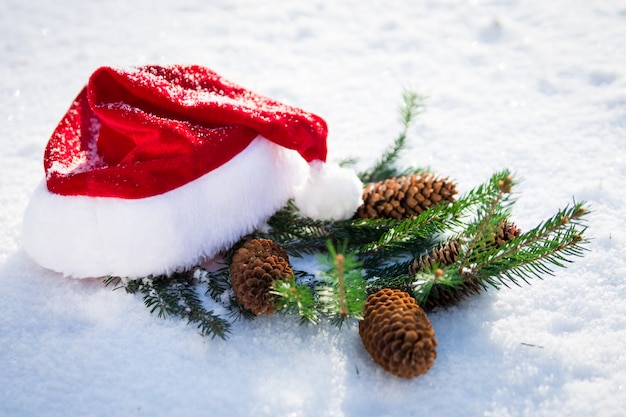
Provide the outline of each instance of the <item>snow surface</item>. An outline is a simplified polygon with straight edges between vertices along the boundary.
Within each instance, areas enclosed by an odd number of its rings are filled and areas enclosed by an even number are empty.
[[[5,0],[0,3],[0,307],[0,416],[420,416],[622,416],[626,407],[626,268],[624,219],[626,212],[626,8],[622,1],[554,0],[389,1],[383,2],[312,0],[306,2],[262,1],[79,1]],[[455,179],[462,193],[485,180],[495,171],[508,166],[522,179],[513,217],[525,231],[575,199],[590,201],[590,252],[568,268],[529,286],[490,292],[430,316],[439,341],[437,363],[427,375],[408,381],[390,376],[371,362],[360,342],[356,327],[299,327],[296,320],[279,316],[236,323],[229,341],[204,339],[182,322],[153,317],[137,297],[103,287],[100,280],[70,280],[36,266],[19,247],[21,219],[30,195],[43,176],[42,151],[50,134],[92,72],[101,65],[131,65],[152,63],[193,63],[208,66],[230,80],[265,95],[319,114],[329,123],[331,159],[356,156],[365,168],[399,132],[398,107],[404,87],[429,95],[426,112],[411,131],[412,145],[404,161]]]

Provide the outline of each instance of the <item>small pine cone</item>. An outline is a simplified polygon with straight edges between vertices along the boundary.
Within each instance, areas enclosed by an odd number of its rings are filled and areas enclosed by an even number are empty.
[[[428,297],[424,304],[420,306],[426,311],[431,311],[436,307],[449,307],[457,303],[463,299],[479,292],[482,288],[476,281],[469,278],[460,286],[454,290],[444,285],[436,283],[432,286]],[[442,268],[452,264],[457,261],[460,245],[457,240],[454,239],[440,244],[440,246],[414,260],[410,266],[408,271],[410,276],[411,275],[431,269],[436,265]]]
[[[269,290],[274,280],[291,276],[293,272],[289,264],[289,258],[284,248],[268,239],[253,239],[245,244],[234,253],[230,267],[230,275],[233,288],[237,299],[242,306],[257,315],[264,313],[270,315],[274,312],[274,299]]]
[[[458,258],[458,253],[460,245],[455,239],[441,243],[438,247],[414,260],[409,267],[409,275],[413,275],[419,272],[422,272],[426,270],[431,269],[436,265],[443,267],[453,264]]]
[[[513,223],[503,220],[498,224],[496,228],[487,235],[485,240],[478,245],[474,250],[479,253],[490,252],[502,246],[509,241],[513,239],[521,234],[521,230]]]
[[[495,238],[495,244],[499,247],[503,245],[507,242],[513,239],[521,234],[521,230],[513,223],[508,222],[504,221],[499,224],[497,231],[496,229]]]
[[[445,179],[438,178],[432,174],[415,174],[397,178],[393,178],[369,184],[365,189],[363,195],[363,203],[356,212],[356,218],[373,219],[381,218],[401,220],[416,216],[431,207],[443,201],[452,202],[457,191],[454,184]]]
[[[364,310],[364,318],[359,323],[359,332],[365,348],[375,362],[388,372],[399,377],[410,378],[424,374],[433,366],[436,355],[437,341],[434,336],[434,331],[427,316],[412,297],[406,292],[386,288],[368,296]]]

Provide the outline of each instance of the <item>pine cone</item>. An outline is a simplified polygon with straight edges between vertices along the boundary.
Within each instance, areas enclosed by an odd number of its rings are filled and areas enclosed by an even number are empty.
[[[399,377],[410,378],[426,373],[435,363],[437,342],[434,336],[434,331],[427,316],[410,295],[399,290],[383,289],[373,294],[369,295],[365,304],[364,318],[359,323],[359,332],[365,348],[375,362],[388,372]]]
[[[416,174],[397,178],[393,178],[369,184],[365,189],[363,195],[363,203],[357,211],[356,218],[370,219],[383,218],[387,219],[391,218],[400,220],[409,218],[420,214],[432,206],[443,201],[454,201],[454,196],[457,192],[454,184],[445,179],[440,179],[431,174]]]
[[[489,232],[485,237],[485,239],[474,248],[474,252],[479,254],[489,252],[502,246],[507,242],[520,235],[522,231],[513,223],[503,220],[497,225],[495,229]]]
[[[503,245],[507,242],[513,239],[521,234],[521,230],[513,223],[504,221],[499,224],[498,230],[497,228],[494,239],[495,244],[499,247]]]
[[[410,276],[420,272],[422,272],[426,270],[431,269],[437,265],[442,268],[456,262],[460,245],[455,239],[441,243],[438,247],[414,260],[410,266],[408,271]]]
[[[245,244],[234,253],[230,267],[231,282],[237,299],[242,306],[257,315],[264,313],[270,315],[274,312],[274,298],[270,292],[270,288],[274,280],[291,276],[293,272],[289,264],[289,258],[287,252],[279,245],[267,239],[253,239]]]

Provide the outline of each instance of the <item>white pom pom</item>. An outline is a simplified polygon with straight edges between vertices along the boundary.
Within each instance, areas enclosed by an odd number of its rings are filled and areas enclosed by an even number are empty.
[[[335,164],[318,161],[313,161],[310,165],[310,175],[305,183],[296,189],[295,204],[303,215],[319,220],[343,220],[351,218],[362,203],[363,185],[353,170]]]

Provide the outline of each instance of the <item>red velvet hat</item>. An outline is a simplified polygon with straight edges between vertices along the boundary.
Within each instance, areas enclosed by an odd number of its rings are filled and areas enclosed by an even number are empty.
[[[188,267],[216,254],[259,226],[290,198],[300,198],[306,214],[316,217],[336,218],[352,216],[361,194],[360,182],[348,178],[353,202],[339,204],[341,213],[316,208],[306,209],[311,199],[318,199],[319,177],[325,177],[327,124],[318,116],[259,95],[227,81],[211,70],[197,66],[146,66],[131,69],[100,68],[91,77],[51,136],[44,154],[45,182],[35,192],[24,217],[23,246],[32,258],[43,266],[76,277],[94,277],[108,275],[135,277],[168,272]],[[342,172],[339,177],[355,177]]]

